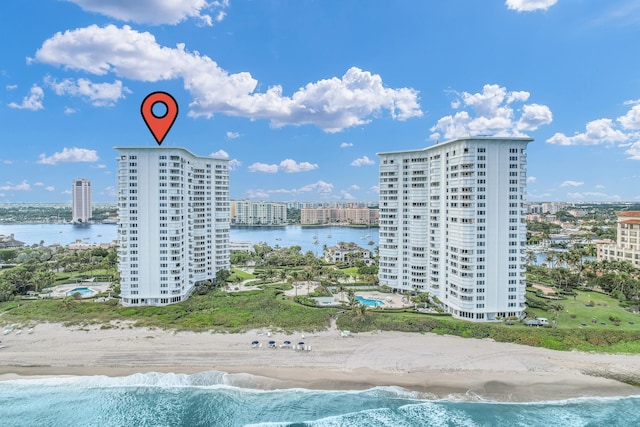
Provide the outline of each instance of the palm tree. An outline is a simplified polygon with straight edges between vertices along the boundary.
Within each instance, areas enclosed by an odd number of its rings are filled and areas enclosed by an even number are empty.
[[[37,271],[34,276],[34,291],[39,293],[41,289],[49,287],[54,283],[55,277],[54,273],[49,270],[42,269]]]
[[[314,276],[313,272],[309,269],[304,269],[306,270],[302,271],[302,276],[303,280],[307,283],[307,292],[309,295],[310,291],[310,283]]]
[[[286,282],[288,276],[288,272],[287,270],[283,268],[284,269],[279,270],[278,275],[280,279],[282,282]]]
[[[549,269],[553,269],[558,259],[558,254],[552,251],[548,251],[545,255],[545,261],[548,265]]]
[[[341,295],[341,301],[344,301],[344,293],[347,289],[345,285],[343,284],[339,284],[338,287],[338,291]]]
[[[69,295],[66,295],[62,300],[62,304],[64,305],[65,309],[69,309],[75,301],[73,297]]]
[[[356,307],[356,311],[355,313],[356,317],[363,321],[366,319],[367,315],[367,311],[368,309],[366,305],[362,304],[358,304]]]

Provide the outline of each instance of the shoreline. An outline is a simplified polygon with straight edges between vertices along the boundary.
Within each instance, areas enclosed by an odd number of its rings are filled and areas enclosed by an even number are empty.
[[[640,355],[629,355],[564,352],[490,341],[447,336],[395,332],[359,333],[343,339],[337,330],[288,334],[264,330],[235,334],[180,332],[131,327],[125,324],[113,329],[101,329],[97,326],[67,327],[57,324],[39,324],[32,334],[0,336],[0,381],[24,378],[101,375],[118,377],[151,372],[185,374],[195,374],[208,371],[226,372],[230,386],[268,390],[300,388],[322,390],[363,390],[380,386],[396,386],[429,398],[511,402],[553,401],[587,397],[620,397],[640,395],[640,388],[619,381],[638,383]],[[295,351],[290,348],[267,348],[269,339],[281,344],[285,339],[295,343],[301,340],[312,346],[312,351]],[[259,340],[265,346],[252,348],[252,340]]]

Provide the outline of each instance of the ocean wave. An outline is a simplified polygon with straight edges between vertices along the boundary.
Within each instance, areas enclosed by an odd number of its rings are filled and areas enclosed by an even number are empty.
[[[232,374],[227,372],[211,370],[193,374],[165,373],[156,372],[138,373],[126,376],[107,376],[103,375],[89,376],[74,376],[23,378],[0,381],[0,384],[19,386],[72,386],[94,388],[135,387],[180,388],[235,388],[255,392],[272,392],[276,391],[315,394],[320,393],[365,394],[371,397],[392,398],[411,400],[432,400],[437,397],[432,394],[413,391],[397,386],[378,386],[363,390],[324,390],[289,387],[277,388],[284,382],[252,374],[240,373]]]
[[[244,373],[238,373],[232,374],[221,371],[210,370],[194,374],[168,373],[153,372],[132,374],[127,376],[72,376],[24,378],[0,381],[0,384],[5,384],[19,386],[72,386],[94,388],[131,387],[184,388],[234,388],[255,393],[280,391],[285,392],[317,394],[318,393],[363,394],[374,398],[400,399],[412,401],[459,402],[473,402],[489,404],[520,405],[563,405],[588,402],[609,402],[628,399],[640,400],[640,394],[629,396],[611,396],[605,397],[589,396],[556,400],[546,400],[526,402],[497,400],[489,399],[481,393],[470,390],[464,393],[452,393],[443,397],[432,393],[413,391],[397,386],[378,386],[363,390],[323,390],[284,386],[286,382],[266,377]]]
[[[123,377],[85,376],[9,380],[0,383],[0,418],[3,426],[38,425],[118,426],[141,425],[181,425],[274,427],[295,426],[325,427],[395,426],[403,427],[456,425],[473,427],[489,425],[536,426],[562,425],[571,426],[597,425],[618,426],[633,425],[640,417],[639,396],[626,397],[582,398],[530,403],[482,401],[473,393],[453,395],[446,399],[432,399],[429,395],[408,391],[400,387],[376,387],[365,390],[320,390],[298,389],[265,390],[236,387],[237,382],[256,381],[260,378],[245,374],[230,374],[219,371],[207,371],[192,375],[154,372]]]

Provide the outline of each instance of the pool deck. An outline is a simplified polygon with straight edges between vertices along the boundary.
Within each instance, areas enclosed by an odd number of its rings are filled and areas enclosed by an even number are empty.
[[[358,291],[355,295],[367,299],[381,300],[385,303],[380,307],[385,308],[399,308],[411,306],[412,304],[404,302],[406,299],[403,295],[390,293],[384,293],[375,291],[371,292],[362,291]]]
[[[39,294],[41,297],[56,298],[64,298],[68,292],[76,288],[87,288],[95,292],[96,294],[102,292],[106,292],[110,286],[110,282],[82,282],[78,283],[59,285],[48,289],[49,292]],[[96,295],[82,295],[82,298],[90,298]]]

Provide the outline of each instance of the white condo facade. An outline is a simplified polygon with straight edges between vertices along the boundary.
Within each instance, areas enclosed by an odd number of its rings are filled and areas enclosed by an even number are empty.
[[[526,148],[531,138],[472,137],[453,140],[418,150],[380,153],[380,188],[379,283],[400,291],[428,292],[439,299],[453,316],[476,321],[488,321],[511,316],[522,317],[525,307],[525,259],[526,231],[524,199],[526,186]]]
[[[198,283],[214,279],[219,270],[229,270],[229,229],[230,225],[228,160],[196,156],[183,148],[137,147],[116,147],[119,153],[118,182],[119,204],[118,253],[122,304],[127,306],[160,305],[172,304],[187,299]]]
[[[84,178],[78,178],[73,180],[72,185],[72,223],[88,223],[92,216],[92,195],[91,180]]]
[[[231,201],[231,222],[235,225],[287,225],[287,207],[286,203],[260,201],[254,202],[247,199],[243,200]]]

